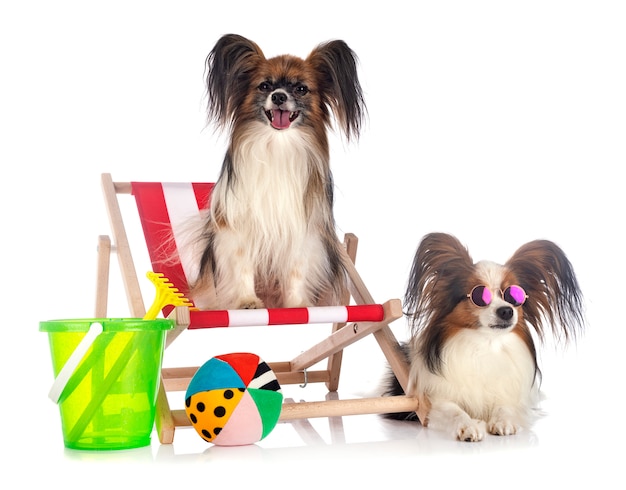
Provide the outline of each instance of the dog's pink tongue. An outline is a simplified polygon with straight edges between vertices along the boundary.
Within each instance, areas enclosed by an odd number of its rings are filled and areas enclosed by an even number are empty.
[[[273,111],[272,126],[277,129],[284,129],[289,128],[290,124],[289,116],[290,112],[277,109]]]

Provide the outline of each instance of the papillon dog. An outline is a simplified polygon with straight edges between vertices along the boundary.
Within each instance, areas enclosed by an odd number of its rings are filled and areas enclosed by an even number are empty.
[[[192,298],[202,308],[235,308],[296,307],[339,303],[346,288],[345,270],[333,213],[334,184],[330,168],[328,132],[334,120],[348,140],[358,138],[366,111],[362,90],[357,74],[358,58],[344,41],[336,40],[320,44],[304,59],[289,55],[266,58],[257,44],[241,36],[230,34],[220,38],[206,59],[209,120],[230,132],[230,140],[220,173],[211,196],[210,210],[204,223],[198,276],[192,285]]]
[[[540,371],[537,358],[537,345],[544,341],[548,331],[565,343],[576,336],[584,326],[582,294],[572,265],[562,250],[555,243],[545,240],[532,241],[520,247],[503,266],[487,260],[474,263],[467,250],[456,237],[442,233],[432,233],[424,237],[417,249],[409,276],[404,304],[411,328],[411,338],[403,347],[410,365],[407,394],[416,396],[421,406],[419,417],[423,425],[452,432],[460,441],[481,441],[486,434],[509,435],[531,426],[537,415],[540,398]],[[394,375],[389,375],[386,395],[396,395],[404,392]],[[388,414],[389,418],[418,419],[416,413]]]

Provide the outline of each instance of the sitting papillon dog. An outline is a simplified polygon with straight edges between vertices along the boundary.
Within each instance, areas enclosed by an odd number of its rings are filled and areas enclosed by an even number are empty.
[[[333,180],[330,168],[327,132],[332,126],[333,118],[348,140],[358,138],[366,110],[362,91],[357,74],[357,57],[344,41],[337,40],[320,44],[304,59],[289,55],[266,58],[257,44],[241,36],[232,34],[221,37],[207,57],[207,89],[210,119],[220,128],[230,130],[230,139],[219,177],[212,192],[210,210],[204,223],[198,278],[192,286],[192,296],[197,305],[204,308],[233,308],[296,307],[339,303],[346,286],[345,270],[333,214]]]
[[[510,435],[530,426],[534,420],[540,398],[540,374],[535,343],[543,341],[548,331],[564,341],[574,338],[584,325],[582,295],[572,265],[562,250],[550,240],[536,240],[523,245],[503,266],[486,260],[474,263],[467,250],[454,236],[441,233],[425,235],[416,252],[406,289],[405,306],[412,330],[411,340],[403,346],[411,367],[406,393],[417,397],[421,406],[420,417],[422,425],[450,431],[461,441],[481,441],[487,433],[498,435]],[[395,377],[389,375],[387,395],[403,394],[403,390]],[[390,418],[417,419],[416,413],[388,414]]]

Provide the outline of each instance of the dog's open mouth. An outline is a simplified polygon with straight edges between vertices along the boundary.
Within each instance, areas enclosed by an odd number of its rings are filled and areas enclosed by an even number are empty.
[[[292,122],[298,117],[300,112],[298,111],[291,112],[278,109],[272,110],[266,110],[265,113],[273,128],[281,130],[289,128]]]

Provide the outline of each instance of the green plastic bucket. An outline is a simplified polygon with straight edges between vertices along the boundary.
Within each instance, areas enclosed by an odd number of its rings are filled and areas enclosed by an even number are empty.
[[[72,358],[80,360],[58,394],[57,402],[60,410],[64,443],[67,448],[89,450],[131,449],[149,445],[155,417],[156,404],[166,331],[173,328],[173,321],[165,319],[146,320],[145,319],[66,319],[40,322],[40,331],[48,333],[54,374],[56,378],[64,366],[95,323],[99,327],[99,332],[84,354]]]

